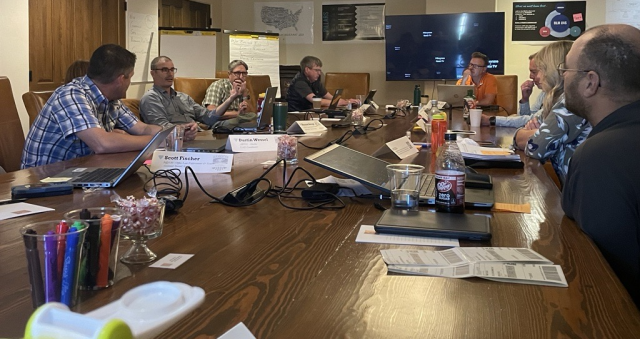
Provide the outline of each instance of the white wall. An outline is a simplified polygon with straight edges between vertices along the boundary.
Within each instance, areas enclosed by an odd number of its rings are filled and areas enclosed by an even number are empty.
[[[0,31],[4,33],[0,35],[0,75],[8,77],[11,82],[14,97],[25,135],[28,131],[29,125],[28,115],[21,98],[22,94],[29,91],[29,35],[28,4],[28,0],[0,0]]]

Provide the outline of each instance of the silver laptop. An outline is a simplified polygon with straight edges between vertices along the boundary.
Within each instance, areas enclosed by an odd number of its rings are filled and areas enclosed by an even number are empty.
[[[340,145],[334,144],[320,151],[305,157],[306,161],[331,171],[360,182],[365,185],[372,187],[390,195],[389,181],[386,167],[389,163],[385,161]],[[465,207],[488,208],[493,207],[494,201],[493,189],[479,189],[465,188]],[[435,176],[430,173],[424,173],[422,177],[419,201],[422,204],[435,205]]]
[[[255,132],[259,131],[266,130],[271,122],[272,117],[273,113],[273,104],[277,93],[278,87],[268,87],[265,93],[265,97],[262,110],[255,121],[251,121],[240,124],[232,129],[235,131],[244,132]]]
[[[175,127],[171,127],[157,133],[135,158],[126,168],[110,168],[74,167],[70,168],[52,177],[55,178],[72,178],[66,182],[71,184],[75,187],[114,187],[123,180],[140,168],[144,162],[151,157],[153,153],[160,145],[164,146],[165,140]]]
[[[225,148],[227,139],[215,139],[213,140],[198,140],[184,141],[183,144],[182,151],[187,152],[198,152],[215,153],[222,152]]]
[[[469,90],[475,91],[475,86],[471,85],[455,85],[437,84],[438,101],[443,101],[448,103],[451,107],[456,108],[460,108],[464,107],[464,98],[467,94]]]

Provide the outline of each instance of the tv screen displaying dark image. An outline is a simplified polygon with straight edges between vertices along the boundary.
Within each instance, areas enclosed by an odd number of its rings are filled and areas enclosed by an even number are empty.
[[[494,74],[504,74],[504,49],[505,21],[503,12],[493,12],[489,13],[468,13],[385,16],[386,80],[430,80],[459,79],[470,61],[471,54],[477,51],[487,55],[489,62],[487,72]]]

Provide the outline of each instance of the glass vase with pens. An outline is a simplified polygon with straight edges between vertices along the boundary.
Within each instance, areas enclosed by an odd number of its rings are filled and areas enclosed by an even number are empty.
[[[64,218],[67,223],[72,223],[81,222],[87,225],[85,240],[82,245],[83,256],[79,268],[78,284],[80,289],[87,290],[94,290],[106,288],[114,284],[118,265],[118,250],[122,223],[126,221],[130,216],[125,212],[120,209],[111,207],[96,207],[73,210],[64,214]]]

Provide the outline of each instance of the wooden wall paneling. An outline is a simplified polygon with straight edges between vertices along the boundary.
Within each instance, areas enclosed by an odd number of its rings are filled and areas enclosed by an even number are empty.
[[[54,79],[54,60],[51,54],[53,50],[53,46],[54,42],[52,38],[54,34],[52,21],[53,10],[51,0],[29,0],[29,24],[30,28],[29,35],[30,43],[29,52],[30,68],[32,76],[30,84],[30,90],[35,91],[48,89],[53,85]],[[39,60],[39,62],[34,61]]]

